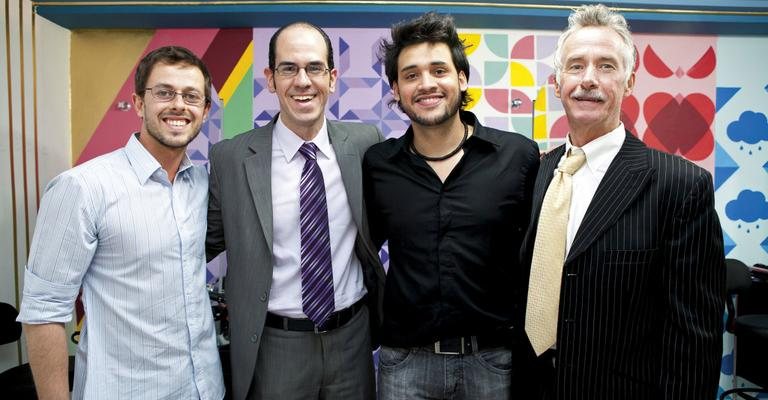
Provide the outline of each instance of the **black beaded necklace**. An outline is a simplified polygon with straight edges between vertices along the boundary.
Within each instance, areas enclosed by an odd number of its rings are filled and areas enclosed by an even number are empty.
[[[413,140],[411,140],[410,145],[410,149],[415,155],[424,160],[433,162],[446,160],[446,159],[450,158],[459,152],[463,147],[468,137],[468,125],[463,121],[461,121],[463,125],[464,129],[464,135],[461,141],[456,148],[447,154],[443,156],[432,157],[424,155],[417,151],[414,145]]]

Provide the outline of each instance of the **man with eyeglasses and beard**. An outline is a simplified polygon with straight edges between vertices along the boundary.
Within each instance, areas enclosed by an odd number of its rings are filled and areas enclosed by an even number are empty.
[[[328,97],[335,89],[337,76],[330,39],[321,29],[307,22],[295,22],[278,29],[269,42],[269,65],[264,71],[270,92],[277,94],[281,111],[270,123],[214,145],[210,153],[211,167],[207,246],[209,260],[226,249],[228,268],[225,284],[230,325],[233,399],[371,399],[375,398],[371,335],[378,328],[384,271],[370,243],[362,199],[361,162],[366,148],[382,139],[377,128],[361,124],[329,121],[324,116]]]
[[[81,288],[86,315],[76,355],[73,399],[223,399],[224,389],[212,315],[205,285],[204,241],[208,177],[204,167],[193,165],[184,150],[197,135],[210,109],[210,75],[201,60],[185,48],[169,46],[153,50],[141,60],[136,70],[133,103],[142,122],[140,131],[130,136],[126,146],[62,173],[49,183],[42,199],[27,266],[19,321],[24,324],[31,366],[39,399],[69,399],[67,346],[64,324],[71,319],[74,303]]]
[[[382,42],[382,54],[395,101],[411,120],[411,126],[402,137],[372,146],[364,158],[364,187],[374,245],[379,246],[388,239],[390,261],[385,292],[382,346],[379,355],[379,399],[510,399],[512,366],[517,363],[511,350],[513,317],[520,304],[514,304],[513,287],[520,268],[516,260],[523,232],[529,218],[533,185],[539,163],[539,149],[533,141],[518,134],[482,126],[474,114],[462,110],[468,103],[469,62],[453,22],[449,16],[428,13],[416,19],[395,25],[391,31],[392,40]]]

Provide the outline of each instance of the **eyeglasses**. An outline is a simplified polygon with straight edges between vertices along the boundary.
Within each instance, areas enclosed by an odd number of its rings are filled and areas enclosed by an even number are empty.
[[[280,64],[274,69],[279,76],[288,78],[298,76],[299,70],[304,69],[305,73],[310,77],[317,77],[324,76],[330,69],[323,64],[317,63],[310,63],[304,67],[300,67],[295,64]]]
[[[143,89],[143,91],[149,91],[154,99],[160,102],[170,102],[178,95],[180,95],[184,103],[188,105],[197,106],[204,104],[208,99],[196,91],[177,91],[165,86],[157,86]]]

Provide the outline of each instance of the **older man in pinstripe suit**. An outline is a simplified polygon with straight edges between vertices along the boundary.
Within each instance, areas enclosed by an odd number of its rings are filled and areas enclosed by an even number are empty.
[[[621,103],[633,90],[635,51],[625,18],[601,5],[582,6],[570,16],[568,29],[561,35],[555,55],[556,80],[555,93],[563,102],[570,128],[566,143],[543,157],[534,192],[533,216],[523,247],[523,258],[533,263],[528,290],[528,316],[536,312],[532,301],[541,288],[533,285],[536,267],[535,247],[546,246],[536,233],[552,228],[540,223],[545,194],[558,168],[569,154],[583,152],[587,161],[572,175],[572,192],[564,237],[564,263],[549,263],[545,268],[562,268],[559,281],[559,302],[555,304],[554,343],[546,342],[536,350],[540,396],[547,399],[710,399],[716,396],[719,372],[725,275],[722,233],[714,206],[712,179],[707,171],[679,157],[650,149],[624,128],[620,120]],[[528,317],[525,329],[532,344],[537,342],[535,320]]]

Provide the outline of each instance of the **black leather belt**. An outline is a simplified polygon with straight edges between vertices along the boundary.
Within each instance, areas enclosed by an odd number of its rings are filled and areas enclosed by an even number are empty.
[[[344,325],[348,322],[362,309],[365,304],[365,296],[351,306],[347,308],[332,313],[321,326],[317,326],[314,322],[309,319],[292,318],[286,317],[271,313],[267,313],[265,324],[267,327],[292,331],[310,332],[321,333],[331,331]]]
[[[442,339],[425,348],[437,354],[452,355],[468,355],[486,349],[504,347],[508,345],[507,340],[499,335],[491,336],[480,335],[478,336],[465,336]]]

